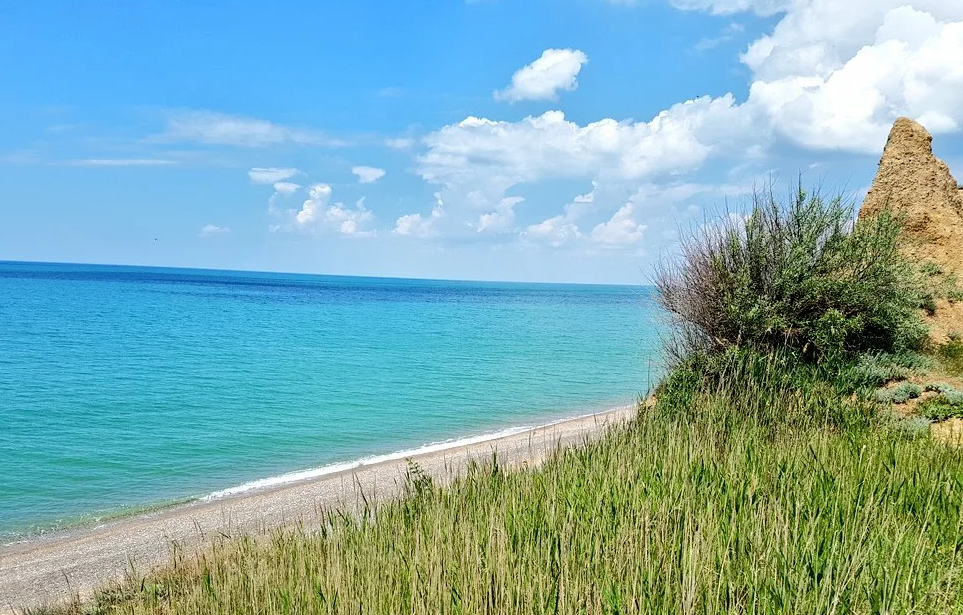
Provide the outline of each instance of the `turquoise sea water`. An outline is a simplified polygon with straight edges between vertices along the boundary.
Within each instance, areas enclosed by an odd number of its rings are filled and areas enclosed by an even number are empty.
[[[185,498],[198,497],[268,477],[513,427],[527,426],[634,402],[658,371],[656,308],[647,287],[452,282],[128,267],[0,262],[0,541]]]

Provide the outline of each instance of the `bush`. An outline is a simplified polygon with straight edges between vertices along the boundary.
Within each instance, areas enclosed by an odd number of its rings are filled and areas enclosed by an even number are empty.
[[[912,399],[918,398],[923,392],[923,387],[912,383],[904,383],[892,389],[882,389],[876,392],[876,400],[885,403],[903,404]]]
[[[920,375],[933,368],[933,362],[925,356],[914,352],[905,351],[897,353],[889,353],[881,352],[863,354],[853,363],[840,369],[836,379],[842,383],[841,389],[846,393],[865,388],[874,389],[892,382],[906,379],[915,375]]]
[[[949,418],[963,416],[963,398],[957,397],[951,397],[944,395],[939,396],[928,399],[920,403],[917,410],[920,416],[929,419],[939,421]]]
[[[894,352],[920,347],[926,335],[918,313],[923,297],[919,277],[896,249],[900,224],[886,212],[853,225],[850,205],[840,197],[826,200],[817,193],[809,196],[800,186],[788,207],[781,206],[770,193],[756,192],[751,213],[745,218],[728,217],[720,226],[710,226],[683,239],[681,263],[661,265],[655,277],[661,305],[672,315],[678,336],[670,358],[680,360],[694,352],[717,352],[733,346],[751,347],[766,352],[782,348],[792,349],[811,362],[847,359],[868,351]]]

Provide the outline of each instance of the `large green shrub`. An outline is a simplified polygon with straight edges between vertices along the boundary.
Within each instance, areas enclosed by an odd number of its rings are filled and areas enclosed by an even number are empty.
[[[679,338],[674,352],[680,359],[696,351],[713,353],[729,347],[748,347],[763,351],[789,348],[811,362],[848,358],[867,351],[898,351],[918,347],[926,335],[918,313],[922,297],[918,276],[897,250],[900,223],[887,213],[853,224],[852,208],[840,197],[825,200],[819,193],[809,195],[800,186],[786,207],[779,204],[771,192],[756,192],[751,213],[744,217],[729,216],[721,224],[708,226],[682,239],[682,261],[664,264],[657,272],[656,284],[661,305],[675,318]]]

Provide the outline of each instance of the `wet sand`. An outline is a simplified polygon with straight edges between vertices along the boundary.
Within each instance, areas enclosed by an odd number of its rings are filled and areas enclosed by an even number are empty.
[[[600,436],[608,426],[628,420],[636,414],[633,406],[555,423],[479,442],[413,455],[409,458],[376,462],[314,478],[209,501],[201,501],[148,514],[121,519],[92,528],[83,528],[0,547],[0,613],[64,602],[75,596],[88,600],[96,589],[121,580],[130,572],[139,577],[169,563],[173,544],[188,554],[207,547],[214,539],[257,533],[302,522],[309,529],[320,521],[319,511],[339,508],[353,512],[362,509],[365,501],[374,503],[399,496],[402,490],[409,459],[417,463],[426,474],[439,481],[447,481],[463,472],[470,460],[490,461],[494,453],[501,464],[512,466],[540,464],[559,447],[572,446]]]

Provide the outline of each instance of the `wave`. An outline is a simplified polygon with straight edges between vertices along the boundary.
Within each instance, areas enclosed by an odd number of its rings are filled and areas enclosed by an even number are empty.
[[[523,432],[620,410],[629,409],[635,406],[628,405],[614,407],[607,410],[558,419],[536,425],[518,426],[478,435],[431,443],[418,447],[385,454],[368,456],[347,462],[338,462],[316,468],[296,471],[244,483],[240,485],[217,491],[204,496],[199,500],[206,502],[227,498],[254,491],[260,491],[288,484],[306,481],[341,472],[355,469],[365,466],[417,456],[500,439]]]

